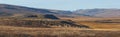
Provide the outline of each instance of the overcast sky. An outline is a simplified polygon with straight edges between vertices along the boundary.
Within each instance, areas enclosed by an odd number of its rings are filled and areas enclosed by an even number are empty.
[[[87,9],[100,8],[120,8],[120,0],[0,0],[0,4],[8,4],[17,5],[30,7],[39,8],[53,9],[64,10],[70,10],[83,9]]]

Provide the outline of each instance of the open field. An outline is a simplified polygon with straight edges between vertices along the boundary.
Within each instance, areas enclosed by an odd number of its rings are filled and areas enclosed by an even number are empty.
[[[78,3],[79,6],[79,1],[77,2],[72,1],[69,3],[69,1],[68,0],[63,2],[63,1],[59,0],[61,1],[55,0],[51,1],[51,0],[50,1],[46,0],[45,3],[41,3],[44,2],[45,1],[39,2],[41,1],[36,2],[34,2],[38,0],[32,1],[24,1],[20,0],[23,2],[21,2],[21,6],[19,6],[20,2],[19,0],[19,2],[15,0],[12,2],[11,0],[11,4],[17,4],[15,5],[9,5],[10,3],[10,1],[5,4],[3,4],[2,5],[1,0],[0,1],[0,30],[0,37],[120,37],[120,9],[106,9],[102,8],[100,9],[96,7],[95,9],[80,9],[76,8],[79,10],[69,10],[69,7],[68,8],[68,10],[64,10],[65,9],[68,7],[63,8],[63,4],[64,6],[67,5],[65,6],[73,5],[71,4],[70,3],[74,2],[73,7],[71,6],[71,9],[78,4],[74,4],[77,3]],[[46,9],[48,8],[44,9],[49,5],[46,4],[48,4],[52,7],[54,7],[54,9]],[[32,8],[32,6],[37,6],[34,8]],[[103,4],[101,5],[105,5],[107,8],[107,5]],[[14,3],[15,1],[19,3]],[[62,11],[60,8],[64,9],[63,10]],[[82,4],[84,3],[82,0]],[[108,5],[110,5],[109,3],[108,1]],[[59,8],[58,10],[57,8],[58,6]],[[2,2],[4,3],[6,1]],[[59,5],[60,3],[61,5],[61,6]],[[89,6],[92,7],[92,6],[93,5]],[[88,3],[91,1],[87,2]],[[52,3],[54,4],[49,4]],[[39,6],[38,8],[36,7]],[[104,2],[103,0],[102,2]],[[44,8],[42,8],[43,6]],[[31,3],[32,2],[34,3]],[[23,4],[25,5],[22,5]],[[27,6],[28,5],[30,6]],[[44,6],[45,5],[47,6],[45,6]],[[111,17],[113,18],[110,18]]]
[[[101,23],[95,22],[83,21],[77,21],[78,23],[83,24],[90,27],[90,28],[97,29],[120,29],[120,23]]]
[[[32,28],[20,27],[6,26],[0,26],[0,37],[119,37],[120,31],[120,30],[117,30],[115,29],[116,30],[112,29],[114,30],[108,29],[87,29],[73,28]]]
[[[87,20],[78,20],[81,18],[77,19],[74,20],[73,18],[72,21],[76,22],[77,25],[81,26],[82,25],[90,27],[88,28],[83,28],[79,27],[81,28],[74,26],[76,27],[70,27],[65,25],[75,26],[67,23],[67,25],[65,22],[64,26],[63,24],[64,23],[60,23],[61,21],[57,20],[58,21],[52,20],[53,22],[46,20],[41,21],[40,19],[35,20],[31,19],[33,20],[28,19],[20,20],[9,20],[11,19],[2,20],[4,19],[0,20],[1,21],[0,30],[0,37],[119,37],[120,35],[120,26],[119,19],[111,19],[113,20],[109,19],[105,20],[107,19],[102,20],[104,19],[97,20],[99,19]],[[45,21],[45,23],[43,23],[49,26],[48,28],[46,27],[47,28],[43,27],[38,27],[38,25],[43,26],[45,26],[40,23],[44,22]],[[59,27],[59,26],[54,27],[50,27],[55,25],[50,25],[48,24],[52,24],[50,23],[57,25],[59,25],[59,23],[62,24],[63,26]],[[7,25],[2,25],[2,24],[6,24]],[[19,24],[20,22],[20,26],[18,26]],[[62,27],[65,26],[67,27]],[[31,20],[31,24],[30,22]],[[42,22],[39,22],[40,21]],[[36,23],[37,22],[39,23]],[[8,23],[10,24],[7,24]],[[34,26],[36,27],[33,27]]]
[[[97,29],[120,29],[120,18],[90,18],[86,17],[84,18],[80,17],[82,18],[65,18],[63,19],[68,19],[73,20],[73,21],[78,23],[79,24],[83,24],[90,27],[90,28]]]

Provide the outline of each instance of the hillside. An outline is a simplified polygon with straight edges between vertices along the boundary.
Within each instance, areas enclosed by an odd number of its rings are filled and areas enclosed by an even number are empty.
[[[4,4],[0,4],[0,16],[19,16],[23,15],[36,14],[50,14],[63,15],[71,14],[73,12],[67,11],[59,10],[45,9],[32,8],[28,7],[20,6],[12,5]]]
[[[120,14],[120,9],[85,9],[85,10],[83,9],[75,11],[71,11],[59,10],[48,9],[34,8],[27,7],[14,5],[2,4],[0,4],[0,37],[119,37],[120,31],[120,18],[110,18],[113,17],[118,17],[120,16],[119,12]],[[97,18],[99,17],[111,17],[109,18]]]
[[[58,10],[46,9],[42,9],[32,8],[20,6],[12,5],[4,4],[0,4],[0,25],[7,26],[11,26],[26,27],[38,27],[42,28],[40,27],[45,28],[60,27],[71,27],[84,28],[88,28],[90,27],[80,24],[80,25],[75,23],[72,21],[66,20],[62,20],[56,16],[68,16],[66,15],[73,13],[69,11]]]
[[[86,16],[99,17],[119,17],[120,16],[119,12],[120,14],[120,9],[81,9],[74,12],[79,15]]]
[[[4,4],[0,4],[0,16],[4,16],[2,17],[7,16],[19,16],[33,14],[51,14],[62,17],[71,17],[82,16],[95,17],[119,17],[120,16],[119,12],[120,14],[120,9],[111,9],[113,8],[109,9],[81,9],[73,11],[57,10],[49,9],[35,8],[26,7],[22,6],[12,5]]]
[[[35,27],[42,28],[55,28],[53,27],[57,28],[61,27],[59,28],[67,27],[80,28],[88,28],[90,27],[80,24],[78,24],[72,21],[68,20],[64,20],[52,19],[43,19],[31,18],[27,18],[17,19],[11,18],[13,19],[8,18],[10,19],[6,18],[1,18],[0,21],[0,26],[11,26],[24,27],[33,27],[37,28]]]

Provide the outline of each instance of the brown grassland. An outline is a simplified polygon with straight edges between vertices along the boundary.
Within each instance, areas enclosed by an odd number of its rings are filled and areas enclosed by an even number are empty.
[[[104,19],[84,19],[84,20],[81,18],[82,19],[78,18],[73,18],[71,19],[79,24],[81,24],[89,26],[91,28],[80,28],[68,27],[58,28],[60,27],[56,28],[57,27],[53,28],[42,28],[36,27],[38,28],[32,27],[24,27],[12,26],[8,26],[4,25],[6,26],[2,25],[0,27],[0,37],[120,37],[120,29],[119,31],[120,27],[120,24],[118,19],[116,20],[115,21],[113,18],[111,23],[111,20],[111,19],[106,19],[109,20],[110,20],[110,21],[106,21],[105,19],[103,20]],[[101,23],[101,20],[103,21]]]
[[[115,29],[111,30],[106,30],[102,29],[104,30],[100,29],[102,30],[92,29],[87,29],[73,28],[33,28],[19,27],[5,26],[0,26],[0,37],[119,37],[120,31],[118,30],[113,30]]]
[[[80,23],[78,24],[83,24],[89,26],[90,28],[97,29],[120,29],[120,18],[94,18],[84,17],[86,18],[81,17],[79,18],[63,18],[66,19],[70,19],[74,21],[75,22]]]

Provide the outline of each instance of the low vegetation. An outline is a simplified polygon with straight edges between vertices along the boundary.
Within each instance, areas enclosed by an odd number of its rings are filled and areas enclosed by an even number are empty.
[[[87,29],[73,28],[31,28],[23,27],[19,27],[5,26],[0,26],[0,37],[119,37],[120,31],[118,30],[98,30],[90,29],[92,30]]]
[[[60,27],[69,27],[82,28],[88,28],[90,27],[80,24],[78,24],[72,21],[68,20],[63,20],[49,19],[34,19],[36,18],[29,19],[31,18],[27,19],[28,18],[24,19],[26,18],[22,19],[7,19],[3,18],[5,19],[0,20],[0,25],[7,26],[12,26],[25,27],[36,27],[43,28],[47,28]]]
[[[83,24],[90,27],[90,28],[97,29],[120,29],[120,19],[112,18],[114,19],[110,18],[112,19],[95,19],[95,18],[87,20],[89,19],[87,18],[83,19],[85,20],[78,19],[76,20],[72,20],[80,24]]]

